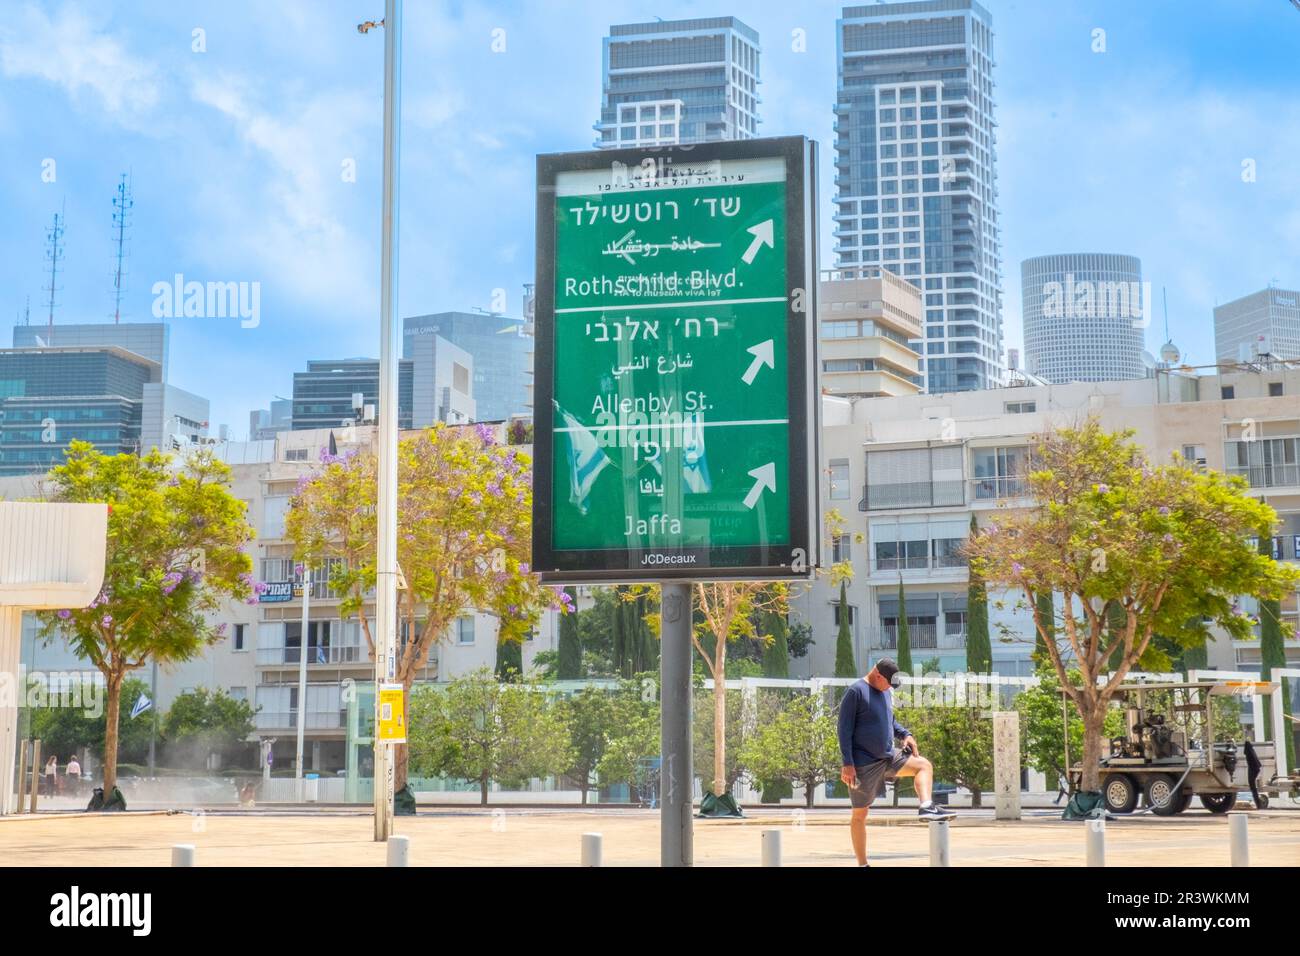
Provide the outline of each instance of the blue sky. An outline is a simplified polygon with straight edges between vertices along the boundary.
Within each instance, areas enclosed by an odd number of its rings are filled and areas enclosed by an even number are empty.
[[[6,0],[0,45],[0,341],[30,295],[33,323],[46,321],[44,236],[53,214],[66,204],[65,260],[55,322],[112,320],[112,198],[120,172],[132,173],[135,203],[124,311],[126,319],[150,320],[153,283],[181,272],[188,280],[261,282],[261,323],[256,329],[218,318],[172,319],[171,381],[212,398],[212,420],[244,435],[249,411],[292,389],[292,372],[309,358],[378,354],[382,34],[357,35],[355,23],[383,16],[381,0],[24,3]],[[1171,332],[1191,362],[1213,361],[1212,307],[1276,281],[1285,288],[1300,285],[1300,11],[1288,0],[986,1],[994,17],[1006,344],[1020,345],[1020,260],[1067,250],[1137,254],[1155,291],[1167,286]],[[734,1],[704,9],[696,2],[503,3],[408,0],[404,42],[400,308],[403,315],[491,306],[495,289],[505,289],[507,313],[519,314],[521,287],[532,275],[535,153],[591,147],[599,107],[601,41],[610,23],[713,14],[739,16],[761,33],[763,134],[805,134],[823,143],[823,265],[830,265],[831,125],[835,96],[834,27],[840,4]],[[1163,331],[1159,314],[1148,331],[1148,349],[1158,349]],[[806,31],[806,53],[791,49],[795,29]],[[1105,53],[1093,52],[1095,29],[1105,30]],[[505,51],[493,52],[494,30],[504,30]],[[1244,160],[1254,161],[1255,181],[1243,182]],[[193,50],[195,28],[202,29],[206,51]],[[355,161],[355,183],[341,175],[347,160]],[[55,182],[41,178],[53,158]]]

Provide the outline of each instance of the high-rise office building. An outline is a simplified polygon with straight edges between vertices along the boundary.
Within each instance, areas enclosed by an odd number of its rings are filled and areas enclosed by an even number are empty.
[[[105,454],[134,453],[140,449],[146,385],[160,382],[161,368],[158,363],[120,348],[63,346],[54,348],[0,349],[0,475],[18,475],[44,472],[63,460],[65,450],[73,440],[88,441]]]
[[[1262,353],[1281,359],[1300,359],[1300,292],[1270,287],[1216,307],[1214,313],[1216,357],[1219,362],[1252,361]]]
[[[1025,371],[1049,383],[1113,381],[1146,377],[1147,371],[1142,356],[1151,303],[1142,279],[1140,260],[1135,256],[1101,253],[1038,255],[1021,263]]]
[[[277,399],[271,401],[269,409],[257,409],[250,412],[249,423],[249,440],[254,441],[272,439],[278,432],[292,430],[293,410],[292,399]]]
[[[439,337],[468,354],[472,359],[473,386],[461,390],[473,397],[476,421],[498,421],[531,414],[532,347],[527,323],[497,315],[453,311],[405,318],[403,322],[403,358],[414,359],[421,344]]]
[[[209,425],[209,403],[207,399],[170,384],[168,368],[170,327],[164,322],[125,322],[121,323],[74,323],[55,325],[18,325],[13,328],[12,339],[15,350],[36,351],[46,348],[75,348],[90,352],[100,349],[119,349],[139,356],[157,366],[157,375],[143,385],[137,431],[132,440],[132,450],[147,451],[154,447],[170,452],[186,441],[195,441],[207,437]],[[69,392],[69,398],[81,393]]]
[[[602,148],[648,146],[753,138],[758,135],[759,37],[755,30],[734,17],[707,18],[614,25],[603,43],[603,90],[600,121],[593,126],[599,135],[595,145]]]
[[[992,21],[989,12],[973,0],[919,0],[846,7],[837,23],[838,97],[835,110],[837,259],[838,266],[881,265],[923,289],[926,331],[913,347],[924,356],[922,379],[928,392],[986,388],[1000,381],[1002,347],[1000,257],[996,183]]]
[[[405,429],[426,427],[436,423],[463,424],[477,419],[472,395],[474,362],[469,353],[437,335],[420,336],[411,346],[411,357],[398,359],[398,428]],[[307,371],[294,373],[292,431],[319,428],[334,428],[353,422],[366,421],[362,411],[370,405],[378,416],[385,412],[379,400],[379,361],[374,359],[355,358],[351,359],[309,361]]]

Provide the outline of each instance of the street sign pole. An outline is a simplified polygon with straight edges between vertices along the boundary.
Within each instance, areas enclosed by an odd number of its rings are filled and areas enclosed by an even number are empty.
[[[398,282],[398,167],[400,106],[401,0],[386,0],[384,25],[385,41],[382,269],[381,292],[381,341],[378,425],[378,449],[376,622],[375,693],[374,794],[375,842],[385,842],[391,833],[394,795],[393,745],[379,741],[380,684],[395,680],[397,608],[397,461],[399,404],[398,397],[398,324],[396,315]]]
[[[661,765],[660,769],[661,833],[661,865],[665,867],[688,867],[693,865],[693,805],[692,702],[691,584],[686,582],[665,582],[661,589]]]

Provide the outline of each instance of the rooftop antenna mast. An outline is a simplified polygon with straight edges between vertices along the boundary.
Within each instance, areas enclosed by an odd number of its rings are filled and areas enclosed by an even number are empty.
[[[1164,323],[1165,337],[1167,342],[1170,341],[1168,322],[1167,297],[1167,292],[1166,287],[1162,286],[1162,299],[1164,318]]]
[[[47,345],[52,344],[52,333],[56,300],[57,282],[58,263],[63,256],[62,238],[65,230],[65,220],[66,200],[62,207],[64,211],[54,215],[52,227],[47,231],[47,245],[46,256],[49,262],[50,278],[49,286],[44,290],[49,292],[49,299]]]
[[[133,206],[130,184],[127,173],[123,173],[117,188],[117,194],[113,200],[113,222],[116,233],[116,266],[114,280],[114,297],[115,301],[114,316],[115,324],[120,323],[120,308],[123,291],[123,285],[126,231],[130,223],[130,212]]]

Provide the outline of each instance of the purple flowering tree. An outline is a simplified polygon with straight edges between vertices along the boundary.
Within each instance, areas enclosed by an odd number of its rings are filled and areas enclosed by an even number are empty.
[[[972,572],[992,584],[1023,592],[1057,676],[1084,722],[1082,788],[1097,791],[1104,717],[1117,687],[1132,669],[1168,670],[1171,659],[1152,639],[1158,634],[1184,649],[1203,647],[1209,634],[1207,621],[1219,625],[1236,640],[1251,637],[1251,623],[1234,603],[1240,594],[1273,599],[1295,589],[1300,573],[1256,551],[1249,538],[1270,535],[1278,519],[1272,507],[1250,496],[1245,479],[1197,471],[1178,458],[1165,465],[1152,465],[1129,432],[1109,433],[1093,419],[1079,427],[1056,430],[1038,439],[1028,483],[1035,507],[1003,513],[967,543]],[[1063,594],[1062,626],[1056,630],[1034,596],[1054,592]]]
[[[570,609],[564,593],[542,586],[530,570],[532,478],[530,458],[517,447],[499,444],[492,427],[467,427],[437,426],[401,441],[399,449],[398,561],[406,586],[398,591],[398,613],[409,637],[398,649],[397,678],[409,692],[435,643],[446,639],[456,616],[477,608],[497,615],[500,643],[521,643],[544,608]],[[286,520],[287,535],[294,540],[298,556],[317,566],[326,559],[341,559],[332,574],[331,587],[344,596],[340,608],[344,616],[357,614],[373,660],[376,648],[372,625],[376,548],[376,461],[373,454],[362,454],[323,463],[321,470],[301,482]],[[409,754],[402,744],[396,750],[396,787],[405,786]]]
[[[88,608],[41,613],[43,638],[67,640],[79,656],[90,661],[104,675],[106,687],[106,721],[103,774],[105,793],[110,793],[116,782],[119,713],[122,685],[128,674],[154,660],[164,664],[189,660],[221,637],[222,629],[207,622],[206,613],[218,610],[226,598],[246,598],[252,590],[251,559],[244,549],[254,532],[245,519],[245,504],[229,493],[230,469],[206,451],[196,452],[180,471],[171,466],[171,457],[155,451],[143,456],[102,454],[88,443],[73,441],[63,463],[50,471],[55,501],[108,503],[109,509],[104,586]]]

